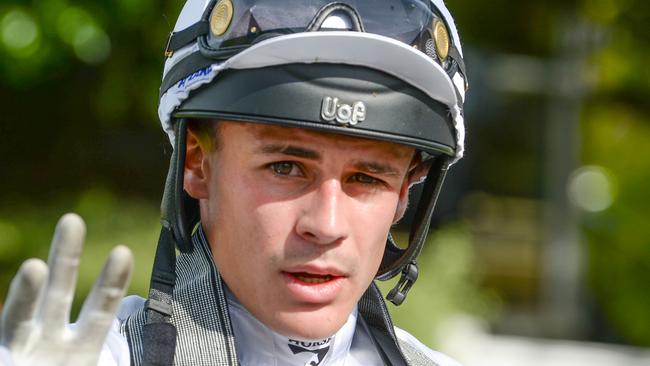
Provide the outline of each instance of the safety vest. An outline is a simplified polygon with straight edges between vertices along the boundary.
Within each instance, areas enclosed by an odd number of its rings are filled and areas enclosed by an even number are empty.
[[[146,307],[134,313],[123,322],[120,331],[127,340],[129,345],[132,366],[210,365],[225,366],[238,365],[235,341],[228,309],[223,281],[213,261],[208,242],[200,224],[192,237],[195,249],[188,253],[180,253],[175,259],[176,277],[171,298],[171,317],[165,321],[151,322],[154,326],[146,325],[148,316]],[[398,340],[385,303],[377,287],[373,282],[358,303],[360,317],[366,324],[377,346],[377,350],[386,365],[401,366],[411,365],[438,366],[420,350],[405,342]],[[166,294],[154,288],[150,294],[150,299],[164,298]]]

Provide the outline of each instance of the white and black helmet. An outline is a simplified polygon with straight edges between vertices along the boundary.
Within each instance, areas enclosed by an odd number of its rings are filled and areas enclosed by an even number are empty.
[[[464,148],[463,104],[467,87],[467,79],[459,37],[453,19],[441,0],[313,0],[309,1],[265,0],[188,0],[169,38],[165,52],[166,59],[160,95],[159,118],[174,147],[162,205],[163,236],[170,234],[180,251],[192,251],[191,230],[198,220],[198,204],[183,191],[183,172],[187,121],[199,119],[242,121],[305,128],[394,142],[414,147],[431,160],[431,167],[413,221],[408,246],[402,250],[390,238],[377,277],[383,281],[402,272],[402,279],[388,297],[394,302],[400,304],[417,276],[415,260],[422,248],[437,196],[448,167],[462,157]]]

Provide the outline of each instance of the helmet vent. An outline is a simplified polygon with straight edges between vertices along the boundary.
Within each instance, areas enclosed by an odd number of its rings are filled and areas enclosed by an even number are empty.
[[[317,31],[322,29],[320,28],[328,28],[350,30],[361,32],[365,31],[360,15],[352,6],[344,3],[333,2],[326,5],[321,8],[307,26],[305,31]],[[326,25],[329,21],[332,26]]]
[[[429,38],[426,42],[425,47],[425,52],[428,56],[437,61],[437,56],[435,43],[434,43],[433,39]]]
[[[321,26],[321,29],[327,29],[348,30],[352,30],[353,26],[352,25],[352,21],[348,15],[342,11],[336,11],[331,14],[328,18],[324,20]]]

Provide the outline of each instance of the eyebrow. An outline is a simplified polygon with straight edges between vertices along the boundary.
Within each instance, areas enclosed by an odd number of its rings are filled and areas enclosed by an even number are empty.
[[[264,154],[280,154],[319,161],[323,158],[320,153],[316,151],[307,148],[290,145],[276,144],[272,144],[270,145],[266,145],[260,148],[259,151]],[[389,164],[384,164],[376,162],[366,161],[356,161],[353,166],[357,169],[368,173],[389,176],[399,176],[400,174],[399,170]]]
[[[354,166],[355,168],[369,173],[381,175],[395,176],[399,176],[400,172],[392,166],[387,164],[383,164],[374,162],[369,162],[361,161],[355,163]]]
[[[313,150],[301,147],[294,146],[290,145],[265,145],[259,150],[263,153],[268,154],[276,154],[278,153],[286,155],[309,159],[316,160],[320,160],[322,159],[321,155],[317,152]]]

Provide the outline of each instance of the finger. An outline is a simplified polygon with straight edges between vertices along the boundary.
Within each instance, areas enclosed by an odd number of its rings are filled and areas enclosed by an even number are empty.
[[[112,323],[120,302],[124,295],[128,286],[133,264],[133,257],[131,252],[126,246],[117,246],[112,250],[99,278],[96,282],[90,294],[84,303],[78,322],[76,337],[84,342],[87,346],[100,348]]]
[[[64,331],[64,327],[69,321],[69,315],[75,289],[78,269],[85,233],[85,225],[81,217],[75,214],[66,214],[58,222],[53,239],[48,260],[48,264],[50,272],[39,315],[43,325],[44,333],[52,336],[56,336]]]
[[[23,263],[11,283],[9,291],[0,323],[0,344],[5,345],[11,348],[15,345],[24,343],[31,327],[34,316],[39,295],[46,281],[48,269],[44,262],[38,259],[29,259]]]

